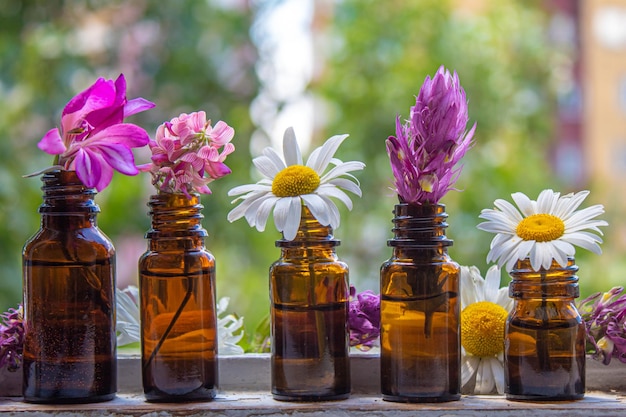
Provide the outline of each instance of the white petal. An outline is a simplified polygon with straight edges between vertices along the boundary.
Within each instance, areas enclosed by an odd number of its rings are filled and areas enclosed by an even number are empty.
[[[289,207],[287,213],[287,217],[285,222],[284,229],[282,230],[284,238],[291,241],[296,237],[300,222],[301,218],[302,206],[302,202],[300,197],[290,197],[286,198],[289,202]]]
[[[334,167],[327,173],[321,177],[321,182],[325,183],[333,179],[341,176],[346,174],[350,172],[364,169],[365,165],[364,163],[357,161],[350,161]]]
[[[329,211],[327,205],[323,199],[319,195],[313,194],[307,194],[299,196],[303,199],[313,215],[322,226],[328,226],[330,223]]]
[[[260,173],[268,178],[272,179],[282,170],[274,164],[273,160],[263,154],[262,156],[255,157],[252,162]]]
[[[501,275],[500,269],[495,265],[490,267],[485,277],[484,296],[484,300],[495,303],[497,299],[500,287]]]
[[[589,194],[589,191],[584,190],[577,193],[568,198],[561,198],[553,214],[557,216],[562,219],[566,219],[570,217],[582,203],[586,198]]]
[[[281,158],[279,154],[272,148],[268,147],[263,150],[262,155],[263,155],[273,162],[276,168],[279,172],[284,169],[285,169],[287,165],[285,163]]]
[[[278,231],[282,232],[284,230],[288,217],[288,212],[291,204],[289,196],[278,200],[276,202],[273,214],[274,214],[274,222],[278,230]]]
[[[461,372],[462,377],[461,386],[464,386],[473,377],[477,370],[480,362],[480,358],[470,355],[466,355],[462,363]]]
[[[330,224],[333,229],[337,229],[339,227],[340,223],[340,214],[338,209],[334,202],[327,197],[320,195],[320,196],[326,203],[327,204],[330,221]]]
[[[283,139],[283,151],[285,159],[287,166],[296,165],[302,165],[302,158],[301,153],[295,134],[293,127],[288,127],[285,131]]]
[[[255,222],[257,230],[261,231],[261,232],[265,230],[266,224],[272,209],[274,205],[279,198],[274,196],[272,196],[263,200],[262,204],[258,207],[257,212],[255,216]]]
[[[344,192],[335,186],[328,184],[320,185],[316,191],[318,195],[329,197],[336,198],[343,202],[350,211],[353,207],[350,197]]]
[[[244,216],[247,209],[257,200],[266,197],[270,193],[264,192],[266,193],[258,193],[252,194],[247,197],[236,207],[228,213],[227,218],[230,223]]]
[[[536,213],[536,210],[534,202],[528,198],[525,194],[520,192],[516,193],[513,193],[512,196],[513,199],[519,208],[523,216],[526,217]]]
[[[228,191],[228,196],[234,196],[244,194],[250,192],[264,192],[271,191],[271,187],[263,184],[247,184],[245,185],[237,186]]]
[[[330,138],[321,146],[319,151],[311,155],[307,161],[306,165],[316,171],[321,176],[341,144],[349,135],[345,134],[343,135],[336,135]]]
[[[461,310],[464,310],[469,305],[479,301],[477,294],[476,287],[481,284],[481,282],[475,283],[470,272],[472,268],[478,270],[475,266],[470,267],[464,266],[460,266],[460,284],[461,306]]]
[[[328,184],[334,185],[352,193],[360,197],[362,196],[361,190],[358,184],[354,182],[344,178],[336,178],[329,181],[328,180]]]
[[[514,205],[507,201],[502,199],[499,199],[494,202],[494,206],[501,210],[507,217],[509,219],[515,224],[519,223],[523,218],[522,214],[520,212]]]
[[[490,362],[492,373],[494,379],[497,392],[500,395],[504,394],[505,383],[504,378],[504,370],[503,365],[500,361],[496,359],[492,359]]]
[[[537,201],[537,213],[545,213],[552,214],[559,200],[560,193],[556,192],[556,193],[551,190],[543,190],[539,195]]]
[[[481,358],[476,377],[476,384],[474,392],[476,394],[488,394],[492,392],[495,386],[495,382],[493,376],[492,369],[489,363],[490,358]]]
[[[588,250],[596,254],[601,254],[602,251],[598,243],[602,243],[602,239],[596,235],[586,232],[578,232],[572,234],[564,235],[561,239],[572,244]]]

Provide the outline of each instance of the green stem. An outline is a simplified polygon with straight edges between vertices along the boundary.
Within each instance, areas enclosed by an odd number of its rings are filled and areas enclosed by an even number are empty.
[[[186,252],[184,258],[184,275],[187,287],[185,295],[168,326],[152,352],[149,358],[144,365],[143,370],[145,372],[153,361],[168,337],[174,326],[190,299],[193,292],[193,284],[192,280],[188,275],[189,263]]]
[[[536,347],[540,371],[549,371],[549,365],[550,359],[548,341],[548,323],[549,323],[547,311],[547,300],[548,292],[546,280],[546,270],[541,267],[541,279],[540,283],[541,287],[541,324],[540,328],[537,332]]]

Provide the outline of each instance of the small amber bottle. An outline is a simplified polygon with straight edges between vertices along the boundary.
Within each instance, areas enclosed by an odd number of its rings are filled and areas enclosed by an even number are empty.
[[[447,216],[444,205],[413,205],[401,203],[394,208],[393,230],[395,237],[387,242],[393,249],[392,257],[382,265],[380,273],[381,281],[381,388],[384,400],[399,402],[440,402],[458,400],[460,395],[459,266],[448,256],[447,249],[453,243],[445,234]]]
[[[288,401],[312,401],[348,399],[351,390],[350,377],[348,314],[349,292],[348,269],[346,264],[338,260],[335,249],[340,242],[332,237],[332,229],[317,222],[307,207],[303,206],[300,228],[295,239],[291,241],[280,240],[275,243],[281,249],[281,258],[270,267],[271,331],[271,388],[274,399]]]
[[[201,224],[203,207],[199,202],[199,196],[193,193],[190,200],[184,194],[172,193],[161,193],[151,197],[149,203],[152,227],[147,233],[148,249],[139,260],[139,275],[141,318],[142,372],[144,393],[147,400],[155,402],[171,402],[213,399],[216,395],[218,379],[215,285],[215,259],[204,247],[204,239],[208,234]]]
[[[117,388],[115,313],[115,252],[112,243],[97,227],[96,215],[101,211],[94,201],[95,191],[83,185],[74,171],[54,171],[43,175],[43,203],[38,210],[41,215],[41,228],[25,245],[23,251],[23,277],[25,333],[23,357],[23,396],[25,401],[37,403],[84,403],[106,401],[114,398]]]
[[[583,398],[585,390],[585,330],[584,323],[574,303],[574,299],[579,296],[578,278],[576,274],[579,269],[571,257],[563,268],[554,260],[549,270],[541,269],[535,272],[531,267],[529,259],[519,261],[510,273],[513,279],[509,287],[510,296],[514,299],[514,307],[508,318],[505,329],[505,391],[507,399],[518,400],[574,400]]]

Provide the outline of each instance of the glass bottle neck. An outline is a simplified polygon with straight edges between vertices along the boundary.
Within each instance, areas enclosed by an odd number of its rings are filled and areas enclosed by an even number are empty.
[[[446,237],[445,230],[448,226],[446,220],[448,216],[445,210],[445,205],[441,204],[427,205],[414,205],[406,203],[400,203],[395,206],[393,211],[394,217],[392,221],[394,237],[387,241],[388,246],[394,247],[394,257],[407,258],[414,258],[418,256],[446,256],[448,247],[454,242]]]
[[[312,256],[311,251],[318,251],[314,256],[330,257],[334,256],[335,251],[335,247],[340,245],[340,241],[334,238],[331,226],[323,226],[315,218],[308,207],[302,206],[301,218],[298,231],[295,238],[291,241],[284,239],[276,240],[276,246],[281,248],[282,257],[291,257]]]
[[[77,176],[75,171],[53,171],[44,174],[41,179],[43,183],[43,202],[39,209],[42,219],[42,227],[52,229],[72,229],[96,226],[96,217],[100,210],[99,206],[94,202],[95,190],[84,185]]]
[[[179,193],[162,193],[151,196],[148,205],[150,209],[149,213],[151,217],[151,229],[146,233],[145,237],[150,240],[150,250],[183,249],[203,248],[204,238],[209,235],[202,226],[201,222],[204,217],[201,212],[204,207],[200,203],[200,198],[198,194],[191,194],[191,198]]]
[[[512,280],[509,286],[509,293],[510,297],[521,300],[526,299],[548,298],[557,299],[573,299],[579,297],[579,289],[577,273],[578,269],[574,259],[570,257],[565,267],[560,266],[554,259],[551,267],[547,270],[542,268],[538,271],[533,271],[529,258],[517,261],[515,266],[510,273]]]

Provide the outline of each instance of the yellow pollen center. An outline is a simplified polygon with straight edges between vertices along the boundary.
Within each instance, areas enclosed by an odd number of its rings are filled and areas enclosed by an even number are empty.
[[[468,305],[461,313],[461,342],[466,351],[470,354],[479,357],[488,357],[496,355],[504,350],[504,340],[505,324],[508,314],[506,310],[501,306],[492,302],[482,301]]]
[[[278,197],[293,197],[311,193],[316,190],[320,183],[320,177],[312,168],[301,165],[291,165],[279,172],[275,177],[272,183],[272,193]]]
[[[549,214],[534,214],[525,218],[517,225],[516,234],[524,240],[533,240],[539,242],[546,242],[555,240],[563,236],[565,230],[565,226],[563,222],[559,217]]]

